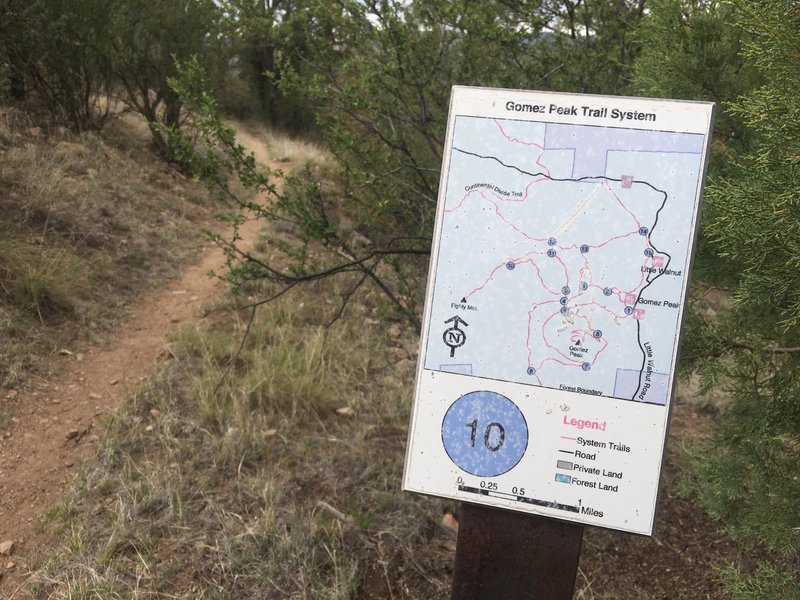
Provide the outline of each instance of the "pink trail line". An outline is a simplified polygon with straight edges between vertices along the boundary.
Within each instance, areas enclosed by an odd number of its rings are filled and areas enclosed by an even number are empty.
[[[500,269],[505,267],[508,262],[511,262],[510,258],[509,260],[504,262],[493,269],[487,279],[479,286],[468,293],[465,297],[469,298],[478,292],[483,290],[493,278],[494,274]]]
[[[454,212],[460,209],[465,201],[470,196],[475,192],[478,192],[483,197],[483,190],[487,188],[474,188],[474,189],[467,191],[461,199],[456,206],[445,210],[446,213]]]
[[[541,330],[542,338],[546,347],[555,352],[561,356],[566,360],[575,362],[551,344],[550,344],[545,336],[545,330],[549,322],[554,318],[560,315],[560,313],[554,313],[547,319],[543,322]],[[573,365],[566,365],[569,366],[575,366]]]
[[[536,269],[538,277],[541,283],[543,288],[553,295],[557,296],[559,295],[558,291],[555,291],[549,288],[545,282],[542,276],[541,271],[537,264],[532,260],[534,259],[530,259],[523,262],[529,263]]]
[[[561,256],[556,256],[557,259],[564,269],[566,282],[565,284],[568,288],[569,284],[569,274],[568,269],[566,265],[560,257]]]
[[[634,213],[628,209],[619,197],[614,191],[609,184],[607,179],[604,179],[604,184],[620,205],[633,219],[637,227],[637,232],[641,225],[641,224]]]
[[[493,206],[495,214],[499,217],[502,222],[527,239],[527,240],[539,242],[545,241],[548,238],[535,238],[519,228],[505,217],[497,203],[491,199],[486,197],[485,193],[488,192],[497,197],[492,191],[485,188],[479,193],[480,197]],[[449,213],[454,212],[460,209],[467,198],[480,188],[475,189],[477,190],[471,190],[465,194],[456,206],[444,211]],[[511,201],[513,200],[508,200],[502,199],[505,201]]]
[[[493,278],[494,274],[499,270],[505,267],[509,262],[513,262],[515,264],[522,264],[526,262],[532,262],[530,259],[526,260],[529,256],[542,253],[532,251],[518,258],[508,258],[494,268],[483,283],[468,293],[465,297],[469,298],[475,294],[483,290]],[[543,286],[545,285],[543,279],[542,281]],[[550,292],[556,295],[556,292]]]
[[[635,293],[639,291],[646,277],[645,272],[640,269],[641,275],[638,284],[633,287],[635,288],[623,293],[631,293],[629,294]],[[647,262],[652,260],[649,257],[645,262],[645,267],[648,267]],[[622,298],[619,299],[622,300]]]
[[[544,170],[549,178],[553,178],[549,168],[548,168],[540,162],[545,152],[545,148],[542,146],[534,142],[528,142],[515,138],[510,137],[505,131],[498,121],[494,120],[495,123],[503,136],[504,136],[508,142],[520,144],[526,146],[532,146],[542,150],[534,163]]]
[[[556,358],[547,358],[542,361],[537,368],[537,371],[543,367],[546,362],[555,362],[563,366],[577,367],[581,365],[573,363],[566,363]]]
[[[597,352],[594,358],[591,362],[590,364],[593,366],[599,357],[602,352],[609,346],[608,342],[604,340],[597,340],[604,342],[604,346]]]

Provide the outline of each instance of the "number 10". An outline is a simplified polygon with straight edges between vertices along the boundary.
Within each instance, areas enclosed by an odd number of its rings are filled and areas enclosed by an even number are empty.
[[[505,429],[500,423],[494,422],[490,422],[486,427],[484,431],[484,446],[490,451],[495,452],[502,448],[505,440]],[[470,422],[466,423],[466,426],[471,428],[470,441],[470,447],[474,447],[475,443],[478,426],[478,421],[475,419]],[[498,430],[497,442],[494,446],[489,442],[494,428]]]

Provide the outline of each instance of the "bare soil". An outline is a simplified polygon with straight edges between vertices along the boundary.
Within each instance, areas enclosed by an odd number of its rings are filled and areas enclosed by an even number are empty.
[[[170,357],[168,336],[187,323],[207,318],[206,309],[229,286],[208,273],[224,273],[225,261],[222,251],[215,243],[209,242],[191,266],[178,278],[162,288],[144,293],[134,304],[106,344],[63,349],[59,354],[63,365],[54,378],[23,389],[4,392],[0,398],[11,424],[0,432],[0,543],[13,542],[11,556],[0,556],[0,598],[17,599],[27,597],[22,590],[26,579],[25,564],[35,551],[48,543],[48,534],[36,527],[38,517],[56,504],[78,470],[82,458],[90,456],[97,441],[98,425],[127,394],[144,380],[158,362]],[[261,223],[250,219],[239,228],[240,247],[247,250],[255,245]],[[264,165],[268,162],[268,150],[261,141],[245,132],[240,132],[240,138]]]

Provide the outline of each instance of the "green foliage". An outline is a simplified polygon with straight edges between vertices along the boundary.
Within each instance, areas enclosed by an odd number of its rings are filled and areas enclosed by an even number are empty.
[[[158,123],[168,129],[180,126],[184,116],[182,112],[183,103],[169,86],[168,79],[177,74],[175,61],[185,61],[194,56],[201,57],[208,74],[218,80],[227,55],[222,49],[222,42],[219,38],[221,10],[213,0],[179,0],[168,2],[153,2],[145,0],[125,0],[116,2],[111,26],[114,33],[113,39],[106,52],[113,69],[115,79],[125,91],[125,102],[144,117],[150,125],[156,147],[169,158],[170,147]]]
[[[735,297],[737,309],[753,323],[759,323],[759,330],[780,344],[782,335],[791,340],[796,338],[796,329],[800,321],[800,295],[796,275],[800,262],[798,241],[800,222],[797,218],[797,189],[800,178],[800,156],[796,150],[800,144],[800,108],[796,101],[800,86],[800,74],[796,67],[800,41],[795,34],[800,26],[800,16],[791,1],[736,2],[738,23],[755,38],[746,47],[745,55],[763,72],[765,82],[760,88],[728,105],[730,112],[747,124],[756,134],[756,143],[753,149],[739,159],[733,176],[716,180],[706,194],[712,218],[706,227],[707,234],[720,249],[721,254],[743,268]]]
[[[730,406],[723,412],[708,441],[692,449],[693,489],[713,516],[720,518],[738,538],[759,542],[795,558],[800,552],[800,477],[800,348],[796,348],[800,324],[800,223],[796,190],[800,187],[800,105],[800,74],[796,67],[800,49],[800,13],[790,0],[733,1],[729,2],[654,2],[641,36],[650,42],[637,65],[637,86],[657,93],[661,85],[667,95],[693,94],[723,102],[715,144],[725,154],[708,186],[702,236],[717,272],[703,271],[706,280],[724,280],[731,289],[732,305],[711,310],[700,301],[688,318],[692,331],[685,349],[701,370],[706,388],[724,389],[730,395]],[[730,568],[723,573],[734,598],[786,597],[793,575],[768,568],[748,578]],[[665,49],[678,48],[673,57]]]
[[[221,34],[222,9],[212,0],[184,0],[169,2],[149,2],[141,0],[35,0],[29,3],[15,3],[8,0],[0,4],[4,25],[0,27],[0,55],[5,54],[10,64],[9,76],[28,83],[38,99],[42,100],[56,122],[66,124],[75,131],[101,128],[112,112],[119,109],[118,103],[141,114],[151,126],[154,141],[159,151],[166,152],[169,146],[157,124],[170,128],[180,125],[183,117],[180,99],[167,84],[167,78],[175,74],[175,60],[186,60],[191,56],[201,56],[209,73],[219,79],[227,59]]]
[[[790,574],[780,572],[775,566],[766,563],[760,565],[756,573],[752,576],[745,576],[735,568],[731,566],[725,568],[721,572],[727,590],[732,600],[762,600],[767,599],[796,600],[800,599],[800,589],[794,576]]]
[[[257,10],[244,0],[230,3],[241,17],[237,24],[250,36],[262,35],[285,97],[297,98],[313,107],[323,136],[342,167],[336,175],[308,172],[286,181],[286,189],[268,209],[249,206],[257,215],[289,222],[297,235],[295,243],[275,239],[272,244],[292,260],[290,266],[282,271],[271,264],[259,264],[249,256],[241,266],[246,278],[265,277],[291,285],[354,270],[379,287],[394,308],[418,328],[424,273],[432,233],[448,99],[452,84],[618,92],[636,48],[629,34],[642,15],[644,3],[614,2],[596,6],[521,1],[454,4],[443,0],[420,2],[346,0],[338,3],[308,0],[291,3],[272,3]],[[246,157],[213,120],[202,119],[209,145],[228,154],[225,159],[190,159],[197,165],[220,164],[225,168],[197,172],[231,196],[222,171],[234,169],[245,176],[245,185],[259,192],[267,181],[252,177],[253,165],[235,166]],[[276,9],[281,8],[280,26],[276,26]],[[194,105],[209,108],[200,96]],[[232,258],[240,252],[230,246]]]
[[[0,13],[6,22],[5,35],[0,37],[0,55],[6,54],[14,74],[20,78],[27,77],[28,82],[56,121],[67,125],[76,132],[101,128],[109,115],[109,104],[105,99],[111,92],[111,73],[106,59],[98,50],[109,41],[109,28],[111,20],[111,5],[104,0],[36,0],[10,6],[5,14]]]
[[[303,29],[296,26],[299,20],[292,18],[293,13],[304,10],[304,0],[227,0],[221,3],[225,10],[225,28],[233,46],[231,51],[237,58],[238,77],[229,77],[231,82],[244,82],[248,89],[249,106],[234,106],[228,84],[216,94],[225,110],[238,110],[239,116],[256,117],[265,121],[272,127],[284,129],[295,134],[311,134],[315,126],[313,113],[305,102],[294,96],[282,93],[279,86],[282,75],[279,60],[281,54],[290,51],[303,55],[308,44]]]
[[[728,4],[716,1],[696,0],[651,0],[648,15],[637,33],[642,50],[635,63],[633,87],[637,92],[650,96],[712,101],[718,104],[731,101],[753,89],[761,80],[761,74],[749,60],[741,54],[742,46],[750,36],[732,23],[733,8]],[[717,110],[712,155],[711,173],[723,168],[740,151],[746,148],[751,136],[742,119],[733,112]]]
[[[266,241],[276,252],[269,258],[239,249],[237,233],[231,240],[216,239],[225,247],[230,269],[227,275],[235,290],[251,281],[264,279],[283,285],[277,296],[294,286],[346,273],[359,273],[360,277],[353,288],[342,295],[342,308],[363,281],[369,280],[379,287],[394,308],[414,323],[418,323],[415,310],[402,295],[404,280],[387,276],[384,267],[401,257],[417,257],[427,255],[427,250],[408,245],[409,240],[391,240],[380,247],[353,229],[341,207],[322,194],[309,166],[301,173],[285,177],[282,172],[259,165],[253,155],[237,142],[234,132],[222,124],[216,100],[204,89],[203,71],[197,60],[181,65],[181,77],[171,80],[177,94],[193,107],[196,114],[194,121],[198,137],[192,141],[183,131],[173,130],[173,153],[224,202],[232,202],[238,210],[230,216],[234,225],[246,218],[262,218],[275,224],[289,235],[271,234]],[[232,176],[247,192],[240,194],[229,181]]]
[[[719,418],[716,429],[708,442],[692,449],[692,461],[695,473],[694,490],[712,515],[722,519],[732,532],[743,539],[755,540],[791,554],[800,552],[800,533],[797,528],[798,501],[800,493],[800,409],[796,401],[800,388],[800,380],[797,376],[800,359],[793,354],[777,355],[769,351],[758,352],[740,350],[727,358],[733,363],[718,378],[731,394],[733,403]]]

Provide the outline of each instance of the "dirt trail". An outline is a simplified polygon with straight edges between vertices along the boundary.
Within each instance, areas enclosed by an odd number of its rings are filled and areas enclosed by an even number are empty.
[[[66,363],[56,379],[42,383],[31,390],[7,393],[6,404],[12,416],[12,424],[0,436],[0,554],[5,542],[14,542],[10,555],[0,555],[0,598],[23,598],[19,585],[25,580],[24,561],[38,546],[46,541],[46,534],[34,532],[35,518],[56,504],[78,469],[80,457],[89,456],[98,438],[100,423],[120,401],[146,377],[160,358],[168,352],[166,337],[186,324],[203,318],[203,311],[228,285],[208,276],[209,271],[224,272],[224,256],[216,244],[208,243],[195,263],[181,277],[163,288],[146,293],[136,303],[109,343],[101,347],[93,346],[61,356]],[[268,152],[263,142],[241,130],[238,137],[263,163],[268,161]],[[261,223],[249,220],[240,228],[241,246],[247,249],[255,244]]]

